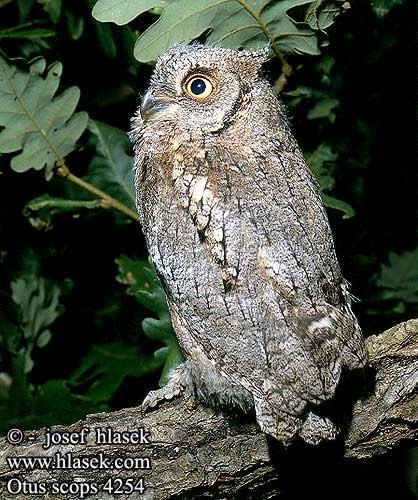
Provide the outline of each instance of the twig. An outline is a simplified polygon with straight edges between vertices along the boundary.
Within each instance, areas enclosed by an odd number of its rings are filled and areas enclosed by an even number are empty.
[[[128,207],[119,201],[98,188],[92,184],[87,182],[81,178],[71,173],[69,169],[65,164],[61,163],[57,170],[58,175],[76,184],[80,187],[100,198],[104,208],[112,208],[117,210],[126,215],[137,222],[139,222],[137,213],[132,210]]]

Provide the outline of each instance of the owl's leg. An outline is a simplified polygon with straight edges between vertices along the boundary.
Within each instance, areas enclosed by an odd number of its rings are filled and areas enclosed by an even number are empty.
[[[338,430],[334,424],[327,418],[319,416],[310,411],[307,415],[299,432],[300,437],[306,442],[310,444],[316,445],[325,440],[334,440],[338,433]]]
[[[191,386],[190,375],[186,361],[180,365],[170,374],[168,384],[161,389],[150,391],[143,401],[142,406],[144,410],[155,407],[159,404],[165,401],[170,400],[183,394],[189,394]]]

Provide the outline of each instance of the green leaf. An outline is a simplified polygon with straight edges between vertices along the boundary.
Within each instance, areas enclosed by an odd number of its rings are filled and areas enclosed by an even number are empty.
[[[116,262],[119,268],[118,281],[128,286],[127,293],[135,297],[140,304],[156,314],[157,318],[148,318],[144,319],[142,324],[144,332],[148,337],[161,342],[165,344],[165,348],[159,349],[154,354],[157,360],[165,360],[162,376],[159,383],[163,385],[167,382],[166,378],[169,371],[179,365],[183,358],[173,331],[164,290],[156,274],[154,267],[148,262],[141,260],[135,260],[125,256],[121,256]]]
[[[99,200],[74,200],[50,197],[47,193],[30,201],[24,207],[23,213],[28,219],[32,226],[38,229],[42,229],[49,230],[52,226],[52,221],[55,216],[65,213],[75,212],[76,216],[83,209],[90,209],[102,208],[101,201]]]
[[[61,15],[62,4],[62,0],[38,0],[38,1],[43,7],[45,11],[49,16],[50,19],[52,23],[56,24],[59,20]]]
[[[165,360],[164,366],[159,380],[159,386],[163,387],[168,384],[170,372],[178,366],[185,360],[177,342],[172,342],[169,346],[161,349],[155,352],[156,359],[164,358]]]
[[[139,377],[152,372],[162,365],[162,362],[152,357],[141,354],[139,348],[134,346],[127,346],[117,342],[113,342],[107,344],[93,345],[91,349],[84,357],[81,361],[78,369],[74,372],[70,378],[71,384],[82,385],[88,384],[88,389],[84,394],[89,400],[97,402],[109,400],[120,386],[127,376]]]
[[[106,22],[113,22],[119,25],[123,25],[128,23],[141,14],[150,10],[156,7],[162,8],[166,6],[167,0],[135,0],[131,1],[123,0],[99,0],[95,5],[92,11],[93,17],[99,21]]]
[[[333,151],[329,145],[325,144],[320,144],[312,154],[308,156],[307,161],[320,186],[322,200],[326,207],[338,210],[343,212],[343,219],[345,219],[353,217],[355,212],[351,206],[347,203],[324,192],[333,189],[335,182],[331,172],[338,157],[338,155]]]
[[[377,286],[382,289],[381,296],[383,300],[387,300],[396,299],[408,303],[418,304],[418,247],[417,249],[399,254],[390,251],[388,258],[388,265],[382,264],[379,276],[376,282]]]
[[[20,20],[25,20],[27,17],[33,6],[36,2],[36,0],[17,0],[17,4],[19,12],[20,18]]]
[[[105,55],[107,57],[112,59],[116,57],[117,53],[117,49],[113,33],[112,27],[107,24],[94,23],[94,27],[96,31],[97,40],[100,48]],[[95,0],[87,0],[88,5],[90,9],[94,6]]]
[[[95,148],[96,154],[89,166],[86,174],[84,180],[97,186],[133,210],[135,210],[135,197],[133,175],[133,158],[126,153],[131,146],[126,133],[119,129],[97,121],[90,120],[88,128],[91,134],[90,144]]]
[[[128,286],[127,293],[135,297],[141,305],[158,315],[159,318],[169,318],[169,313],[165,295],[163,288],[157,276],[154,268],[152,264],[144,260],[132,259],[123,255],[115,260],[119,270],[117,280],[121,283]]]
[[[33,368],[32,353],[35,346],[40,347],[45,347],[49,342],[51,338],[51,333],[49,328],[54,322],[64,311],[64,307],[60,303],[60,298],[63,288],[71,286],[70,280],[66,280],[63,285],[59,286],[55,283],[35,274],[26,274],[21,277],[11,282],[12,298],[18,309],[18,318],[21,334],[20,342],[15,346],[20,345],[19,352],[23,353],[25,362],[25,373],[27,373]]]
[[[63,311],[62,307],[59,302],[60,292],[60,288],[54,284],[47,284],[44,278],[27,277],[17,279],[11,283],[12,297],[15,303],[20,307],[21,319],[24,329],[24,337],[28,339],[36,339],[42,331],[52,324],[55,320]]]
[[[117,47],[114,38],[113,32],[111,26],[107,24],[103,24],[95,23],[94,27],[95,27],[98,44],[100,48],[104,55],[110,59],[114,59],[117,55]]]
[[[342,219],[347,219],[353,217],[355,213],[354,209],[347,203],[334,197],[324,193],[321,193],[321,195],[323,202],[326,207],[332,208],[343,212]]]
[[[95,24],[96,33],[99,45],[102,51],[107,58],[114,59],[117,55],[117,49],[113,33],[111,26],[103,24],[99,24]]]
[[[338,156],[335,152],[333,152],[330,146],[326,144],[320,144],[312,154],[308,157],[307,161],[316,178],[319,183],[322,190],[329,190],[333,188],[335,183],[334,179],[330,173],[330,166],[337,160]]]
[[[0,31],[0,39],[24,39],[41,38],[52,37],[56,35],[56,31],[46,28],[36,27],[34,23],[26,23],[1,30]]]
[[[310,110],[307,116],[308,119],[313,119],[328,118],[331,123],[334,123],[336,116],[333,110],[339,105],[339,101],[334,98],[325,98],[316,103],[314,107]]]
[[[290,91],[283,92],[284,95],[293,97],[310,98],[313,96],[314,91],[315,90],[311,88],[303,85],[301,85]]]
[[[73,40],[79,40],[83,34],[84,30],[84,18],[81,16],[79,16],[74,13],[70,11],[66,10],[65,13],[66,20],[68,32],[70,36]]]
[[[46,346],[50,341],[52,337],[50,330],[44,330],[39,336],[37,339],[36,344],[37,347],[41,348]]]
[[[34,364],[33,360],[31,356],[32,352],[31,348],[29,349],[24,349],[22,348],[20,352],[24,357],[24,373],[26,374],[30,372],[33,368]]]
[[[306,15],[306,20],[312,29],[323,31],[327,28],[332,25],[336,17],[341,13],[342,9],[346,9],[345,4],[350,4],[345,0],[317,0],[311,4]]]
[[[85,112],[73,113],[78,102],[80,93],[78,87],[72,87],[63,92],[60,96],[53,98],[59,84],[63,66],[58,62],[51,65],[48,69],[44,79],[46,64],[44,59],[39,59],[32,63],[29,72],[23,72],[15,66],[9,65],[4,58],[0,56],[0,126],[5,127],[0,133],[0,153],[11,153],[22,150],[20,154],[12,158],[10,167],[17,172],[24,172],[32,168],[39,170],[45,167],[45,174],[47,178],[51,178],[53,168],[56,163],[63,165],[65,156],[75,149],[77,141],[87,126],[88,116]]]
[[[270,42],[274,50],[278,49],[286,53],[296,53],[319,54],[316,25],[314,29],[306,22],[299,22],[292,18],[290,12],[292,8],[308,4],[311,0],[172,0],[168,2],[161,0],[135,0],[99,0],[93,10],[93,15],[98,21],[125,24],[141,14],[154,8],[162,9],[161,17],[138,38],[134,52],[135,57],[142,62],[152,61],[175,43],[184,41],[188,42],[208,32],[207,42],[214,43],[220,42],[224,47],[253,49],[263,47]],[[325,9],[321,9],[321,23],[324,24]],[[336,8],[341,11],[340,2],[335,2]],[[330,18],[328,13],[326,25]]]
[[[382,18],[386,16],[393,8],[394,7],[403,3],[403,0],[373,0],[372,3],[372,7],[377,17]]]
[[[262,0],[237,2],[233,1],[219,2],[219,0],[173,0],[165,6],[161,17],[139,37],[135,46],[134,55],[140,62],[147,62],[155,59],[176,42],[184,41],[188,42],[198,37],[210,29],[207,39],[209,43],[221,43],[224,47],[254,49],[263,47],[268,43],[287,53],[300,53],[319,54],[317,40],[314,31],[309,29],[307,24],[295,22],[287,11],[291,8],[309,3],[309,0],[285,0],[269,2]]]

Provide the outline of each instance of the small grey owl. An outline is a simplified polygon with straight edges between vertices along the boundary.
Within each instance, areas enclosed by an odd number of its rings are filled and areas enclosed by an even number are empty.
[[[315,414],[315,406],[333,396],[342,370],[363,367],[367,359],[361,332],[350,307],[350,297],[336,258],[332,236],[316,183],[286,122],[282,107],[269,84],[259,73],[269,51],[238,51],[196,44],[180,44],[169,50],[158,59],[149,88],[135,117],[131,134],[135,149],[137,207],[150,254],[165,289],[174,329],[187,361],[172,374],[168,387],[150,393],[143,405],[148,406],[186,391],[214,406],[238,407],[246,412],[254,411],[261,430],[284,442],[297,435],[312,443],[334,438],[336,431],[330,420]]]

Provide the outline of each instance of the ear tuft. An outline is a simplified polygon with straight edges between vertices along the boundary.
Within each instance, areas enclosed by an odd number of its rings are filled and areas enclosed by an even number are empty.
[[[270,53],[271,45],[269,44],[264,47],[260,49],[256,50],[244,50],[239,52],[240,55],[246,63],[250,65],[258,72],[261,68],[264,63],[268,61],[270,57]]]

